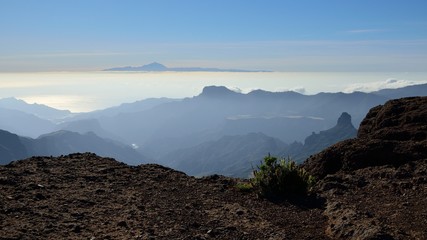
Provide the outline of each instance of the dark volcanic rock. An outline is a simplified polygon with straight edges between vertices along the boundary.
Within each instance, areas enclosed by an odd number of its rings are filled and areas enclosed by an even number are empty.
[[[318,177],[323,177],[341,170],[354,170],[370,166],[375,166],[387,164],[391,164],[397,166],[406,162],[427,158],[427,97],[414,97],[388,101],[386,104],[371,109],[361,124],[359,129],[357,138],[341,142],[331,147],[312,157],[304,164],[306,169],[314,175]]]
[[[108,158],[102,158],[92,154],[74,154],[55,158],[37,157],[14,162],[0,167],[0,239],[327,239],[324,233],[325,219],[322,215],[322,210],[317,208],[308,208],[287,202],[273,203],[258,198],[255,193],[242,192],[234,186],[239,180],[215,175],[203,178],[195,178],[162,166],[150,164],[133,167]]]
[[[385,105],[372,108],[360,125],[357,138],[344,141],[334,145],[309,159],[304,163],[304,167],[311,173],[317,176],[319,181],[316,187],[318,193],[327,200],[324,214],[328,219],[326,232],[332,239],[427,239],[427,164],[427,97],[415,97],[388,101]]]
[[[406,141],[406,140],[419,141],[427,140],[427,97],[414,97],[412,98],[406,98],[388,101],[385,105],[376,107],[371,109],[361,124],[358,133],[359,138]]]

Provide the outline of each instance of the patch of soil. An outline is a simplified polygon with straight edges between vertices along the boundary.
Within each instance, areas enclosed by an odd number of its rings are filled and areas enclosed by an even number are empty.
[[[0,239],[327,239],[324,233],[326,217],[322,215],[323,210],[317,207],[310,207],[305,204],[298,205],[298,200],[275,203],[259,198],[252,192],[243,192],[234,186],[241,180],[217,176],[202,178],[189,177],[183,173],[157,165],[128,166],[115,160],[86,153],[57,157],[34,157],[30,159],[13,162],[5,166],[0,166]]]
[[[369,167],[351,172],[341,171],[333,175],[329,175],[319,182],[318,191],[328,201],[324,216],[328,217],[327,234],[335,239],[427,239],[427,159],[404,164],[397,167],[390,165],[386,165],[378,167]]]

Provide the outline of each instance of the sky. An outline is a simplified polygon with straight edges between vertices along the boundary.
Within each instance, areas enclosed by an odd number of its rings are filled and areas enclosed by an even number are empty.
[[[113,67],[143,65],[156,61],[171,67],[210,67],[258,70],[315,72],[320,71],[368,71],[427,72],[427,0],[297,0],[113,0],[75,0],[71,1],[51,0],[0,0],[0,72],[67,71],[95,71]]]

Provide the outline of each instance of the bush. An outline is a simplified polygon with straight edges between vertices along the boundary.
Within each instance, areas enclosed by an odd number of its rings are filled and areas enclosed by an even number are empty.
[[[249,182],[250,183],[244,182],[240,182],[236,184],[235,187],[239,190],[243,192],[249,192],[253,190],[253,185]]]
[[[291,194],[306,194],[314,184],[314,177],[310,175],[302,168],[298,167],[296,163],[290,159],[278,159],[269,155],[263,158],[264,160],[259,167],[258,165],[258,170],[253,171],[254,176],[252,179],[253,186],[259,189],[259,195],[266,197],[282,197]]]

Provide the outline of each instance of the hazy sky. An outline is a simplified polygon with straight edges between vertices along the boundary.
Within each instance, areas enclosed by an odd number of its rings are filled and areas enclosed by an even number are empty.
[[[132,65],[137,66],[156,61],[172,67],[216,67],[289,71],[427,71],[427,0],[421,0],[281,0],[90,0],[0,0],[0,71],[69,71],[98,70],[111,67]]]

